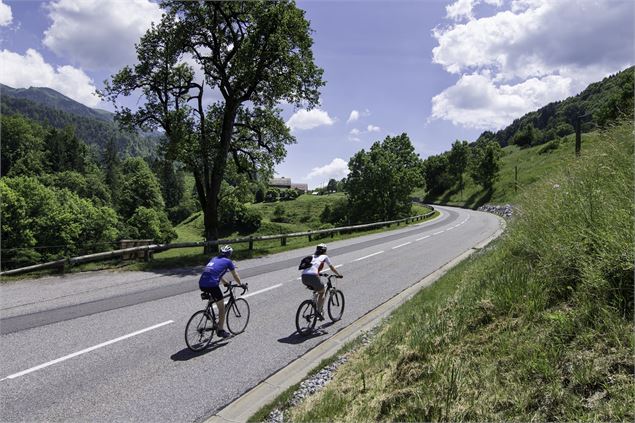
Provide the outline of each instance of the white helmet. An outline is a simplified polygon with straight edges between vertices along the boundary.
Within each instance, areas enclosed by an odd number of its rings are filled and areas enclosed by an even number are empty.
[[[233,248],[229,245],[224,245],[220,250],[221,254],[227,257],[231,256],[231,255],[233,252]]]
[[[321,255],[326,253],[327,249],[327,248],[326,244],[322,243],[316,246],[316,255]]]

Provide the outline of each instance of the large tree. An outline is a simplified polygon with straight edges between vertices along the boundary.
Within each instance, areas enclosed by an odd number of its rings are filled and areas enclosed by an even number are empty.
[[[350,172],[347,179],[346,188],[349,198],[352,217],[356,222],[368,222],[382,220],[388,220],[408,216],[411,210],[411,202],[410,195],[413,189],[424,185],[422,163],[415,151],[406,133],[393,137],[387,136],[383,142],[375,142],[368,152],[361,150],[352,157],[349,162],[349,168]]]
[[[238,168],[253,175],[281,160],[285,153],[285,145],[294,141],[275,106],[280,100],[310,108],[318,104],[323,71],[313,61],[311,30],[303,12],[291,1],[210,2],[204,1],[164,1],[162,5],[165,11],[162,21],[148,30],[137,46],[138,65],[125,67],[106,84],[103,95],[115,103],[117,98],[140,90],[145,98],[145,104],[135,111],[125,107],[117,109],[117,118],[127,126],[145,129],[161,128],[169,141],[169,156],[184,163],[194,175],[200,204],[204,212],[205,236],[207,240],[218,239],[218,214],[219,196],[228,158],[232,159]],[[204,74],[199,78],[190,63]]]
[[[470,174],[473,180],[480,185],[486,190],[492,190],[494,182],[498,178],[498,174],[500,169],[500,159],[502,155],[502,150],[499,144],[493,141],[491,141],[478,145],[472,151],[472,157],[471,161]]]
[[[448,155],[449,170],[452,175],[459,180],[459,187],[461,194],[461,199],[462,201],[463,187],[463,174],[467,168],[469,156],[469,145],[467,141],[462,141],[456,140],[452,145],[452,147]]]

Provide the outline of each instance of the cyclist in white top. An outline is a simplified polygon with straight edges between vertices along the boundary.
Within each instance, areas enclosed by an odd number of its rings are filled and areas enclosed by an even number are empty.
[[[322,282],[319,275],[325,264],[328,265],[332,272],[336,274],[339,277],[343,277],[332,264],[329,258],[326,254],[327,248],[326,244],[319,244],[316,249],[311,262],[311,267],[304,269],[301,275],[302,283],[314,290],[318,293],[318,319],[323,320],[322,312],[324,300],[325,286]]]

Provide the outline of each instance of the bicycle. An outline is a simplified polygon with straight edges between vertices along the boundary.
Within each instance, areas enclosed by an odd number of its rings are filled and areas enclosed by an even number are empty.
[[[207,306],[203,309],[196,312],[192,315],[187,324],[185,330],[185,342],[189,349],[195,352],[205,349],[211,342],[214,333],[217,329],[217,319],[213,304],[216,302],[211,298],[211,294],[207,292],[201,292],[201,300],[208,300]],[[226,307],[226,322],[229,332],[235,335],[242,333],[245,329],[248,323],[250,315],[250,310],[248,302],[243,298],[236,298],[233,292],[234,288],[238,287],[242,288],[241,296],[246,292],[248,288],[247,284],[239,285],[229,284],[226,289],[224,298],[229,298]]]
[[[302,302],[299,307],[296,313],[296,328],[299,334],[303,335],[307,335],[313,331],[317,320],[318,314],[317,305],[318,293],[310,287],[306,288],[313,291],[313,297]],[[320,276],[329,278],[326,287],[325,295],[328,299],[327,304],[327,309],[328,315],[331,321],[335,322],[341,319],[345,305],[345,300],[343,292],[336,288],[332,280],[334,278],[342,278],[335,275],[330,275],[322,273]]]

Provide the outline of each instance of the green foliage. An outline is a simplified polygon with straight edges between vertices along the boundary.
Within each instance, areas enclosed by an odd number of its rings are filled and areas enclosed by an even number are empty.
[[[448,155],[447,153],[439,155],[430,156],[423,162],[423,173],[425,182],[425,186],[429,195],[437,195],[445,191],[455,184],[451,176]]]
[[[163,210],[165,206],[161,194],[159,182],[145,161],[140,158],[130,157],[123,161],[121,168],[122,179],[120,184],[119,203],[119,212],[125,220],[130,219],[138,207],[142,207],[159,210]]]
[[[159,243],[167,243],[176,238],[177,235],[164,212],[162,211],[140,206],[134,212],[127,222],[129,229],[128,236],[134,239],[151,239]]]
[[[280,190],[276,188],[268,188],[265,195],[264,200],[266,202],[273,202],[278,201],[278,200],[280,196]]]
[[[272,216],[271,221],[279,223],[284,223],[288,222],[288,217],[287,219],[285,209],[282,204],[278,204],[275,208],[273,214],[273,218]]]
[[[0,186],[2,194],[2,232],[3,266],[18,267],[22,265],[30,264],[34,261],[55,259],[65,255],[76,255],[81,252],[100,250],[107,250],[118,235],[118,216],[110,207],[96,206],[89,200],[81,198],[69,190],[46,187],[33,177],[20,177],[0,179]],[[35,247],[48,247],[35,250]]]
[[[412,188],[423,184],[422,163],[415,151],[408,137],[405,133],[395,137],[387,136],[383,142],[375,142],[367,153],[363,149],[352,157],[349,162],[350,171],[346,186],[351,212],[351,219],[355,222],[369,222],[395,219],[409,215],[411,206],[410,195]]]
[[[338,182],[334,179],[330,179],[328,182],[327,186],[326,188],[328,192],[337,192],[337,188]]]
[[[61,189],[66,189],[75,193],[80,197],[89,199],[97,205],[104,205],[109,206],[112,204],[110,191],[104,180],[104,176],[101,170],[92,164],[89,171],[84,174],[74,171],[65,171],[57,173],[46,174],[39,178],[44,185]]]
[[[472,150],[472,154],[470,174],[474,181],[480,185],[486,190],[491,190],[500,170],[500,160],[502,153],[500,146],[494,142],[489,142],[485,144],[481,144]]]
[[[60,130],[54,128],[50,130],[45,138],[47,167],[50,172],[54,173],[68,171],[73,171],[81,173],[85,172],[86,167],[90,161],[89,152],[87,145],[75,136],[75,130],[71,127],[66,127]]]
[[[20,176],[18,175],[30,176],[41,175],[44,171],[44,139],[46,132],[41,126],[20,116],[12,116],[0,115],[0,122],[2,146],[0,150],[1,158],[1,168],[2,176]]]

